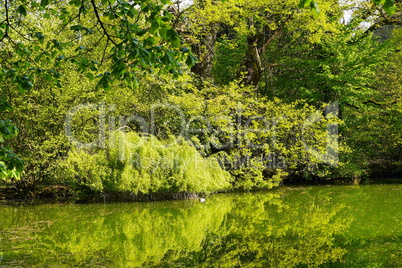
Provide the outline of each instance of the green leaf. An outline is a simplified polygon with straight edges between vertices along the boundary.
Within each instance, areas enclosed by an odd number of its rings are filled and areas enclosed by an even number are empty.
[[[383,6],[382,7],[387,13],[387,14],[391,16],[392,15],[396,12],[396,7],[394,1],[395,0],[385,0],[385,2]]]
[[[147,46],[152,46],[156,43],[156,39],[153,37],[148,37],[148,38],[144,40],[144,44]]]
[[[49,5],[50,1],[51,0],[41,0],[40,6],[41,5],[43,7],[45,7]]]
[[[15,126],[10,124],[8,125],[7,126],[8,130],[10,134],[10,138],[13,137],[17,136],[18,134],[18,128]]]
[[[70,30],[77,31],[79,31],[83,29],[82,25],[74,25],[70,27]]]
[[[149,30],[151,34],[154,34],[159,27],[159,23],[155,20],[154,20],[151,25],[150,30]]]
[[[101,77],[101,78],[97,84],[96,88],[102,88],[106,89],[110,87],[110,83],[113,81],[111,77],[109,72],[105,72],[105,73],[99,75],[96,77]]]
[[[92,73],[88,73],[87,72],[86,77],[92,81],[95,77]]]
[[[20,85],[22,89],[28,91],[32,89],[33,87],[33,85],[31,81],[23,81]]]
[[[162,4],[166,5],[170,3],[172,1],[168,0],[161,0]]]
[[[140,57],[139,62],[142,68],[147,69],[148,67],[148,66],[144,59],[142,57],[141,59]]]
[[[311,1],[312,0],[300,0],[299,5],[298,4],[299,8],[305,8],[309,6]]]
[[[167,40],[168,40],[167,34],[168,30],[166,26],[163,26],[159,31],[160,36],[164,39]]]
[[[117,77],[121,77],[123,73],[127,72],[126,71],[126,67],[123,61],[121,60],[117,61],[112,67],[113,68],[112,72],[112,76]]]
[[[85,30],[85,32],[89,34],[93,34],[93,30],[89,28],[85,27],[83,27],[83,30]]]
[[[17,12],[22,15],[25,16],[27,15],[27,11],[24,5],[20,5],[17,9]]]
[[[180,39],[177,33],[174,29],[170,29],[167,31],[167,35],[169,40],[174,47],[179,47],[181,44]]]
[[[14,165],[17,172],[19,173],[23,172],[24,166],[23,161],[21,159],[17,158],[15,158],[15,160],[13,161],[15,161]]]
[[[372,0],[375,5],[380,5],[381,3],[384,4],[385,2],[385,0]]]
[[[134,88],[139,88],[139,82],[137,78],[134,78],[133,80],[133,84]]]
[[[320,12],[320,10],[317,2],[313,0],[300,0],[299,3],[299,8],[305,8],[309,7],[312,14],[314,18],[317,18]]]
[[[145,3],[141,6],[141,10],[145,13],[147,13],[150,9],[149,5],[146,3]]]
[[[139,50],[137,48],[133,48],[132,52],[128,55],[128,59],[132,60],[136,59],[139,55]]]
[[[81,5],[81,0],[72,0],[68,3],[71,5],[75,5],[73,6],[80,7]]]
[[[318,4],[316,1],[312,1],[311,0],[310,5],[311,12],[314,18],[317,18],[320,12]]]
[[[7,136],[11,135],[11,132],[10,132],[8,127],[3,125],[3,126],[0,127],[0,132],[2,136],[6,136],[7,138]]]
[[[187,58],[186,61],[186,65],[188,65],[190,67],[194,66],[197,61],[197,60],[194,56],[190,54]]]
[[[44,39],[45,37],[42,32],[36,32],[35,35],[36,39],[37,37],[38,39],[42,44],[44,41]]]
[[[0,112],[9,111],[13,110],[12,106],[8,103],[6,99],[0,97]]]
[[[181,52],[186,54],[189,53],[190,53],[190,49],[186,47],[183,47],[181,50]]]
[[[168,66],[171,62],[171,60],[169,56],[167,55],[165,55],[160,59],[162,63],[166,66]]]
[[[7,171],[7,167],[1,160],[0,162],[0,172],[6,172]]]

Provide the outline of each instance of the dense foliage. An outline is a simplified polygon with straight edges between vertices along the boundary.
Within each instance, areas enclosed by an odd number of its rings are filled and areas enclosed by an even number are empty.
[[[97,153],[90,153],[80,150],[70,152],[67,161],[60,165],[61,170],[57,176],[70,185],[87,186],[93,190],[109,192],[127,192],[147,194],[152,193],[208,193],[229,188],[231,180],[229,174],[221,169],[216,159],[205,159],[198,153],[196,149],[183,140],[175,140],[167,145],[160,142],[154,137],[141,137],[137,134],[132,132],[126,133],[125,132],[114,133],[107,147]]]
[[[313,1],[222,1],[198,0],[185,7],[181,2],[155,1],[72,1],[65,3],[43,1],[5,1],[0,14],[0,173],[0,183],[33,193],[38,185],[64,184],[75,189],[87,187],[95,191],[131,192],[135,194],[183,192],[204,193],[234,188],[239,189],[272,188],[286,180],[301,181],[315,179],[354,179],[376,173],[397,174],[402,169],[401,104],[402,87],[401,72],[402,33],[395,25],[400,24],[400,9],[395,9],[392,1],[363,2],[359,5],[328,0],[317,2]],[[121,142],[126,139],[132,141],[142,140],[141,146],[133,148]],[[313,13],[303,7],[312,7]]]
[[[330,177],[334,166],[342,166],[335,151],[347,149],[335,142],[328,140],[338,138],[338,133],[331,132],[331,127],[336,127],[340,122],[336,117],[336,111],[331,111],[330,105],[320,111],[302,101],[285,103],[278,99],[270,100],[264,97],[259,97],[253,87],[239,87],[235,82],[225,86],[219,86],[209,85],[200,90],[195,89],[190,93],[171,97],[170,101],[182,109],[187,122],[185,136],[193,143],[195,147],[205,155],[216,156],[223,167],[229,170],[235,179],[233,187],[242,189],[265,188],[269,189],[278,185],[285,177]]]

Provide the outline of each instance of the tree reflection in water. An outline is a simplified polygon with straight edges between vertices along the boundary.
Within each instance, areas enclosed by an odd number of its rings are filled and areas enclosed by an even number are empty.
[[[365,267],[374,263],[388,267],[402,266],[400,248],[402,235],[400,226],[401,214],[396,186],[345,187],[291,188],[263,193],[214,195],[204,202],[192,201],[122,204],[7,206],[0,206],[0,267],[30,266],[45,267],[51,266],[66,267],[266,267]]]
[[[62,266],[76,265],[81,266],[152,267],[292,267],[300,265],[316,266],[337,261],[347,252],[336,243],[336,237],[341,235],[348,227],[352,219],[347,207],[341,204],[333,203],[330,198],[299,194],[295,196],[297,202],[288,198],[294,196],[272,192],[256,194],[215,195],[205,203],[193,202],[166,202],[147,204],[63,205],[24,207],[1,207],[2,215],[0,229],[3,234],[4,257],[0,265],[11,266],[19,265]]]
[[[299,202],[297,207],[288,205],[278,196],[274,194],[256,195],[251,195],[233,202],[229,213],[225,214],[225,218],[218,230],[210,230],[202,244],[201,250],[191,251],[168,252],[160,263],[154,263],[153,267],[293,267],[303,265],[314,267],[324,264],[338,261],[347,251],[336,244],[336,236],[342,234],[349,226],[352,221],[351,215],[339,217],[339,213],[345,213],[346,207],[342,205],[335,205],[328,199],[306,197],[305,202]]]

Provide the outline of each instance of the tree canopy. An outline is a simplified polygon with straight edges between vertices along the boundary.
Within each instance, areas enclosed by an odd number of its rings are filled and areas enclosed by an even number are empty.
[[[112,138],[116,129],[146,134],[163,144],[170,143],[173,138],[186,140],[182,147],[198,154],[197,158],[220,163],[220,167],[230,173],[232,187],[244,189],[271,188],[285,179],[305,178],[361,177],[382,165],[393,172],[400,170],[400,112],[401,82],[398,75],[401,44],[400,2],[391,0],[350,2],[330,0],[315,1],[309,0],[296,1],[196,0],[183,8],[181,1],[155,0],[122,1],[118,0],[73,0],[69,1],[43,0],[3,0],[0,4],[0,115],[0,167],[2,180],[34,185],[48,179],[49,183],[65,183],[94,190],[107,189],[173,189],[173,185],[145,187],[145,176],[135,176],[131,174],[159,172],[167,176],[169,183],[189,179],[173,163],[170,169],[152,167],[141,169],[111,157],[116,149],[105,141]],[[65,136],[66,129],[83,144],[94,144],[89,150],[76,152],[71,138]],[[340,155],[339,163],[335,168],[334,159],[316,157],[337,150]],[[328,145],[334,125],[339,127],[339,143]],[[128,180],[131,175],[139,181],[116,186],[111,180]],[[158,150],[148,157],[157,163],[166,150]],[[66,117],[77,106],[81,107],[70,119],[72,126],[65,127]],[[98,173],[87,169],[85,161],[92,158],[93,167]],[[339,107],[338,120],[328,107]],[[215,166],[212,176],[225,173]],[[322,119],[311,123],[314,114],[320,114]],[[23,169],[23,158],[25,162],[25,179],[20,179]],[[186,183],[195,183],[190,180],[175,188],[183,190]],[[187,155],[174,151],[172,157]],[[344,21],[345,13],[350,14],[350,21]],[[55,174],[67,174],[64,179]]]

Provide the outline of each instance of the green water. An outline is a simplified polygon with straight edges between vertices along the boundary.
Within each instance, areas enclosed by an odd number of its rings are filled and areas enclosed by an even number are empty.
[[[117,204],[92,204],[88,205],[68,204],[37,205],[33,206],[0,205],[0,267],[402,267],[402,184],[382,185],[289,187],[263,193],[239,194],[222,194],[209,197],[205,203],[193,201]]]

